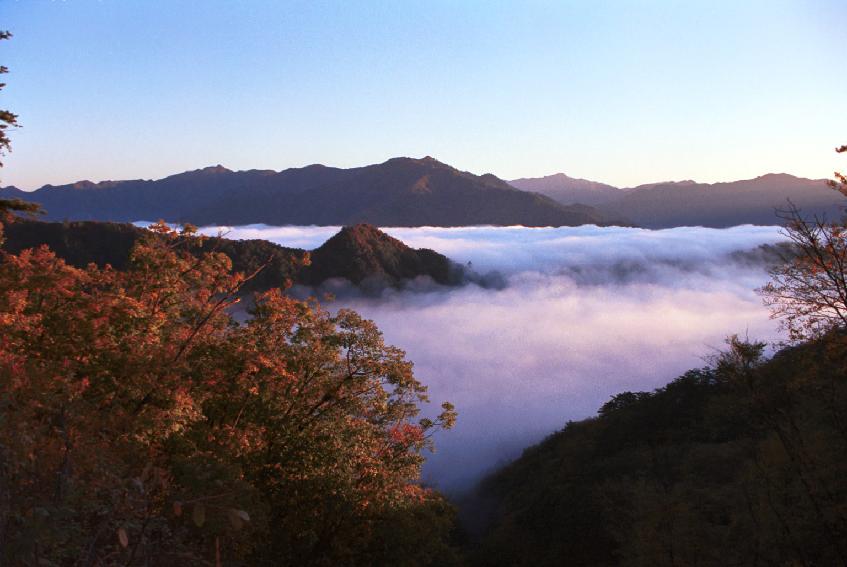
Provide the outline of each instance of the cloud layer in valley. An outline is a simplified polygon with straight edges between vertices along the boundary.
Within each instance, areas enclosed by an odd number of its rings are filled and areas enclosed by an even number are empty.
[[[745,226],[728,229],[681,228],[657,231],[586,226],[571,228],[398,228],[385,231],[412,246],[433,248],[460,263],[471,262],[476,271],[500,271],[508,284],[502,289],[482,289],[472,284],[458,289],[432,288],[422,292],[387,291],[379,298],[350,298],[338,301],[375,320],[389,342],[406,350],[434,403],[450,399],[460,412],[456,429],[437,436],[438,451],[427,460],[425,479],[451,492],[467,488],[485,472],[517,456],[523,448],[573,420],[589,417],[614,393],[659,387],[688,369],[704,365],[703,358],[722,346],[724,337],[735,332],[766,340],[777,339],[776,327],[753,290],[767,281],[766,266],[753,255],[740,257],[739,253],[782,241],[778,228]],[[264,238],[289,246],[315,248],[337,231],[336,227],[275,227],[253,226],[229,229],[229,238]]]

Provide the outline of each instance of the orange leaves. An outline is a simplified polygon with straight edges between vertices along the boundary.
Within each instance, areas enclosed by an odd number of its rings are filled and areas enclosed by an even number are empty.
[[[389,431],[390,440],[399,445],[406,446],[415,445],[423,441],[423,429],[418,425],[407,423],[402,423],[392,427]]]
[[[253,319],[238,325],[227,311],[247,278],[229,274],[230,260],[221,254],[189,255],[193,240],[160,223],[151,230],[168,237],[138,244],[128,271],[70,268],[44,248],[0,260],[0,400],[9,401],[2,416],[17,427],[0,429],[0,443],[15,474],[16,513],[61,501],[69,515],[49,522],[45,532],[75,529],[73,557],[81,557],[93,550],[100,564],[127,563],[131,550],[161,546],[163,551],[208,558],[204,538],[220,539],[225,553],[268,547],[267,534],[281,541],[297,541],[298,534],[339,532],[325,527],[339,523],[351,532],[350,546],[360,545],[384,511],[420,500],[422,492],[410,484],[417,480],[428,431],[444,423],[435,419],[412,424],[425,393],[403,351],[385,345],[377,326],[348,310],[333,316],[315,304],[294,300],[275,290],[256,296]],[[96,535],[105,521],[118,540]],[[45,538],[39,545],[50,556],[54,539]],[[155,538],[146,526],[157,526]]]

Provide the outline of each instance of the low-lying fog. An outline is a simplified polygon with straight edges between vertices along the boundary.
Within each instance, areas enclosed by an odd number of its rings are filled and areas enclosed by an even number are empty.
[[[521,450],[571,421],[590,416],[613,394],[627,390],[646,390],[661,386],[688,369],[704,365],[703,357],[714,353],[728,334],[737,333],[764,340],[777,340],[776,326],[753,289],[768,281],[765,266],[757,254],[737,254],[782,240],[778,228],[744,226],[728,229],[681,228],[657,231],[587,226],[574,228],[393,228],[384,230],[411,246],[432,248],[480,272],[501,271],[507,285],[502,289],[484,289],[471,285],[456,289],[416,286],[426,291],[391,291],[378,298],[350,298],[337,301],[375,320],[389,342],[405,349],[415,365],[417,377],[428,385],[432,402],[452,401],[460,417],[454,430],[436,436],[437,452],[428,458],[424,479],[449,492],[463,490],[489,470],[518,456]],[[229,238],[264,238],[288,246],[315,248],[336,232],[338,227],[282,227],[251,226],[228,229]],[[218,228],[205,228],[208,235],[218,233]]]

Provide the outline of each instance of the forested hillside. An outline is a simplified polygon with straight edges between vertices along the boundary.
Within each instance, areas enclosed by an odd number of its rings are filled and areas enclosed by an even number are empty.
[[[526,450],[521,458],[484,482],[481,496],[497,501],[495,517],[473,558],[473,565],[533,566],[574,565],[841,565],[847,558],[847,386],[847,335],[835,332],[819,340],[782,351],[766,362],[761,356],[763,346],[732,340],[729,350],[708,368],[693,370],[654,392],[621,392],[599,410],[597,418],[571,423],[536,447]]]
[[[219,251],[194,252],[198,237],[157,224],[135,243],[123,271],[91,264],[82,269],[67,264],[44,246],[14,254],[0,248],[0,563],[12,565],[450,565],[456,560],[452,507],[438,493],[420,485],[420,467],[434,431],[452,426],[456,413],[447,401],[437,416],[419,417],[420,406],[427,401],[426,387],[416,379],[403,351],[385,344],[375,324],[346,309],[330,314],[314,303],[287,298],[278,287],[254,296],[251,319],[239,324],[229,314],[252,275],[233,273],[231,260]],[[0,201],[0,214],[20,206]]]
[[[318,285],[330,278],[341,278],[360,285],[366,280],[371,287],[377,289],[382,286],[401,286],[407,280],[425,276],[442,285],[460,285],[473,275],[441,254],[426,249],[416,250],[370,226],[359,225],[345,229],[314,251],[286,248],[265,240],[233,240],[222,237],[195,239],[190,251],[196,255],[212,252],[221,252],[231,259],[234,272],[255,275],[244,287],[243,292],[263,291],[288,284]],[[154,236],[147,230],[128,224],[87,221],[58,223],[50,223],[20,219],[6,227],[6,251],[17,254],[25,249],[46,245],[58,256],[75,267],[83,268],[92,262],[102,267],[108,264],[121,271],[129,265],[132,247],[144,237]]]
[[[769,359],[764,356],[767,345],[731,337],[727,348],[705,368],[692,370],[654,392],[623,392],[602,406],[594,418],[571,423],[483,482],[475,499],[493,509],[483,535],[471,555],[472,565],[615,565],[652,566],[699,565],[847,565],[847,329],[847,231],[841,222],[805,216],[794,206],[786,216],[791,253],[771,270],[771,281],[758,290],[773,316],[780,320],[789,344]],[[838,173],[828,186],[847,197],[847,177]]]

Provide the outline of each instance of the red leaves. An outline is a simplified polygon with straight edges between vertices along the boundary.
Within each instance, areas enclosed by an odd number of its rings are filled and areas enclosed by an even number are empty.
[[[119,557],[124,564],[132,550],[155,544],[147,525],[157,525],[156,546],[204,556],[203,534],[237,536],[248,542],[252,532],[280,536],[319,531],[320,523],[340,521],[327,515],[325,505],[348,511],[351,529],[364,529],[387,509],[420,499],[421,492],[410,485],[417,480],[428,429],[446,425],[446,421],[411,423],[425,394],[403,352],[385,345],[376,326],[348,310],[332,316],[314,304],[296,301],[275,290],[257,296],[252,320],[236,325],[227,311],[246,278],[229,274],[230,260],[219,253],[197,258],[180,250],[192,241],[161,224],[151,230],[169,237],[140,244],[133,252],[132,266],[124,273],[92,266],[85,270],[70,268],[45,248],[4,256],[0,262],[0,399],[8,401],[4,415],[16,428],[0,428],[0,437],[15,483],[17,512],[58,502],[72,512],[45,528],[45,534],[71,527],[84,537],[74,539],[76,558],[94,549],[98,558]],[[96,536],[103,521],[117,534],[117,543]],[[40,545],[48,555],[55,541],[46,535]],[[63,488],[57,496],[57,477]]]

